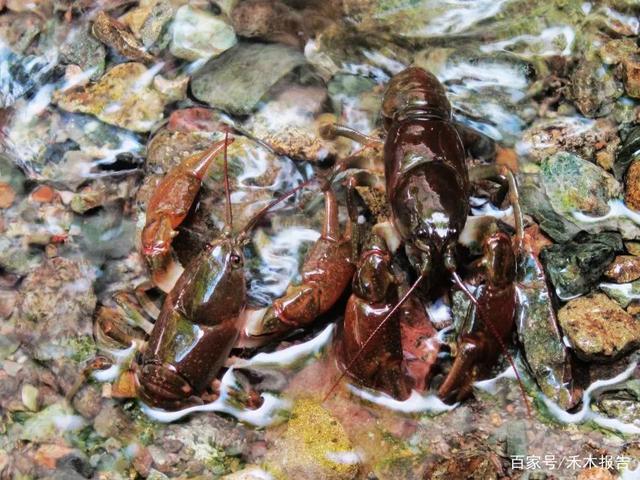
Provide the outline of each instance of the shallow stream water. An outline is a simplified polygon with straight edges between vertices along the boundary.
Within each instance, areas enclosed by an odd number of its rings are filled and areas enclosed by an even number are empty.
[[[0,478],[455,479],[626,479],[640,478],[640,316],[640,4],[635,0],[574,1],[570,0],[79,0],[0,1]],[[376,222],[378,231],[390,232],[381,152],[346,139],[326,140],[320,128],[333,121],[377,138],[385,138],[380,112],[386,83],[410,65],[431,71],[443,85],[463,137],[468,137],[467,166],[497,163],[515,172],[526,228],[525,247],[518,252],[517,299],[513,339],[508,347],[527,396],[524,400],[514,370],[503,356],[474,386],[471,397],[448,405],[435,394],[456,357],[456,335],[470,310],[467,299],[452,287],[424,301],[440,349],[430,388],[399,400],[346,377],[330,392],[340,374],[336,358],[350,286],[336,305],[312,324],[261,346],[255,339],[234,350],[201,404],[172,413],[152,408],[136,399],[134,379],[155,315],[180,272],[226,228],[223,156],[215,158],[183,223],[175,229],[173,265],[163,276],[153,276],[142,254],[141,238],[150,198],[167,173],[229,132],[234,140],[227,151],[234,236],[271,200],[313,178],[331,175],[333,165],[353,155],[346,171],[334,177],[342,232],[351,221],[356,249]],[[236,325],[255,325],[270,305],[301,280],[301,265],[323,229],[324,203],[318,182],[311,182],[260,220],[244,248],[247,309]],[[480,254],[483,237],[498,229],[514,235],[514,210],[495,183],[484,182],[473,186],[470,215],[460,238],[463,273]],[[345,179],[358,178],[356,219],[348,217]],[[387,236],[408,278],[414,278],[402,250]]]

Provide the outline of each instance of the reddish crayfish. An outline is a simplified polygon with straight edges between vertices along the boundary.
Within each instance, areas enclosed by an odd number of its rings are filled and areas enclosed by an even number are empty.
[[[508,183],[511,202],[515,213],[518,243],[522,237],[522,221],[518,203],[515,178],[511,172],[487,165],[470,171],[465,162],[465,147],[452,121],[451,108],[443,87],[434,75],[412,66],[391,79],[383,98],[382,115],[386,138],[384,142],[384,159],[386,195],[391,211],[391,220],[404,244],[406,255],[418,276],[400,298],[387,276],[388,255],[380,248],[365,250],[354,286],[355,299],[345,317],[345,327],[342,341],[343,375],[348,374],[368,386],[379,387],[401,398],[408,397],[409,386],[426,386],[430,363],[426,361],[418,379],[408,368],[400,372],[401,352],[400,325],[407,322],[402,306],[416,302],[415,291],[427,296],[450,277],[472,302],[476,310],[475,321],[467,322],[459,339],[455,363],[437,392],[445,399],[462,399],[470,393],[471,383],[485,375],[502,351],[513,362],[505,347],[514,329],[515,311],[515,257],[510,238],[503,233],[494,234],[485,241],[481,285],[474,297],[458,274],[458,240],[469,213],[470,179],[502,176]],[[345,136],[362,143],[371,143],[376,141],[347,127],[332,125],[324,131],[326,137]],[[382,366],[383,359],[399,372],[392,386],[373,365]],[[414,326],[422,324],[424,335],[412,341],[425,343],[431,331],[426,316],[416,323],[414,307]],[[376,279],[376,286],[368,289],[359,288],[363,274]],[[378,258],[374,267],[371,258]]]
[[[332,187],[333,175],[321,182],[324,199],[325,217],[321,237],[312,247],[302,268],[301,283],[291,287],[266,310],[248,315],[250,321],[243,325],[246,296],[243,247],[248,240],[248,232],[273,205],[287,198],[308,184],[309,180],[265,207],[237,234],[233,234],[226,150],[230,140],[219,141],[203,154],[186,159],[166,175],[149,201],[146,224],[142,235],[143,253],[153,271],[166,268],[171,255],[171,242],[196,197],[204,175],[216,154],[225,153],[226,224],[221,237],[210,242],[188,265],[166,297],[137,369],[138,395],[151,406],[174,410],[200,402],[241,335],[258,342],[274,339],[296,329],[308,327],[316,318],[331,310],[351,284],[344,322],[335,348],[341,371],[363,385],[384,391],[400,400],[408,397],[412,390],[427,390],[440,346],[422,301],[452,281],[475,306],[458,339],[454,364],[437,391],[446,400],[461,400],[470,393],[472,382],[485,376],[503,351],[512,363],[506,347],[514,329],[516,252],[509,236],[498,231],[484,241],[484,256],[476,263],[475,290],[473,294],[458,273],[458,240],[468,216],[471,180],[496,176],[506,180],[516,220],[516,248],[522,239],[522,221],[517,199],[516,182],[511,172],[490,166],[470,170],[465,163],[465,147],[451,119],[451,107],[440,82],[428,72],[413,66],[392,78],[383,97],[382,117],[387,139],[383,142],[338,125],[328,126],[323,133],[329,137],[346,136],[371,146],[383,143],[386,192],[392,222],[404,246],[404,254],[415,273],[413,277],[399,270],[385,239],[374,230],[357,256],[350,228],[358,214],[348,200],[349,224],[341,234],[338,202]],[[347,199],[351,198],[355,181],[349,179]],[[335,168],[344,169],[348,159]]]

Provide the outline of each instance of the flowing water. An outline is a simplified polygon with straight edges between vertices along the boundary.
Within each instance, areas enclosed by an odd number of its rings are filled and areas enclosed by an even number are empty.
[[[277,479],[640,478],[640,403],[638,277],[613,278],[604,270],[616,255],[640,256],[640,129],[640,4],[635,0],[576,1],[572,0],[190,0],[0,1],[0,414],[0,478],[182,478]],[[133,307],[114,294],[145,289],[151,277],[139,241],[151,193],[169,169],[232,131],[228,154],[234,234],[273,199],[316,176],[328,176],[332,164],[357,152],[361,146],[349,140],[325,140],[320,125],[335,121],[372,136],[384,135],[379,113],[386,83],[412,64],[433,72],[445,87],[455,122],[476,135],[468,165],[497,161],[515,171],[529,236],[520,257],[518,331],[508,348],[515,360],[513,368],[502,357],[483,378],[474,382],[471,398],[447,404],[436,393],[457,353],[456,336],[467,314],[468,301],[448,292],[424,302],[440,348],[431,387],[400,400],[345,377],[334,390],[347,293],[315,323],[260,347],[254,338],[247,348],[234,350],[202,404],[169,413],[137,401],[132,382],[154,315],[179,273],[226,227],[223,161],[216,158],[203,180],[202,188],[172,243],[176,253],[171,271]],[[273,302],[302,281],[301,268],[324,223],[323,197],[317,181],[273,208],[251,232],[244,250],[248,308],[242,318],[257,324]],[[333,183],[339,201],[341,230],[352,220],[358,233],[377,225],[398,257],[403,257],[384,208],[384,166],[379,152],[366,147]],[[478,258],[483,235],[498,228],[513,233],[514,210],[505,199],[492,204],[497,187],[483,184],[470,197],[471,215],[460,237],[467,258]],[[538,251],[552,245],[578,245],[565,265],[557,269]],[[597,314],[581,316],[575,329],[559,312],[581,298]],[[345,178],[351,174],[359,180],[357,219],[348,218]],[[619,239],[608,256],[584,246],[608,233]],[[100,329],[104,311],[122,323],[126,341]],[[107,360],[106,368],[82,372],[98,354]],[[563,295],[557,279],[585,287]],[[520,392],[514,366],[522,380],[531,412]],[[593,300],[604,291],[607,310]]]

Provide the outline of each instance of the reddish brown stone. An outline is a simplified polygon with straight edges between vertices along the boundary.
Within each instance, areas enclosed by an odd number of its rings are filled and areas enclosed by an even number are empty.
[[[47,185],[40,185],[31,193],[30,197],[32,201],[40,203],[50,203],[57,197],[57,192],[51,187]]]
[[[587,361],[597,360],[604,361],[612,361],[640,345],[640,322],[624,310],[615,302],[602,293],[597,293],[572,300],[559,310],[558,319],[564,333],[568,338],[577,356]]]
[[[0,208],[9,208],[13,203],[15,199],[15,192],[11,186],[11,185],[5,182],[0,182]]]
[[[617,283],[627,283],[640,278],[640,257],[629,255],[621,255],[616,257],[612,263],[609,266],[605,272],[605,276],[609,279]]]
[[[635,98],[640,98],[640,63],[636,58],[632,57],[626,59],[623,64],[624,66],[624,84],[628,95]]]
[[[629,168],[626,175],[625,194],[625,203],[631,208],[635,210],[640,210],[640,160],[635,160]]]

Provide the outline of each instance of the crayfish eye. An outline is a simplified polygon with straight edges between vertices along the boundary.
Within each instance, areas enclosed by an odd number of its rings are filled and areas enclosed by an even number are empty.
[[[240,256],[236,254],[232,254],[230,257],[230,261],[232,266],[235,268],[240,267],[242,264],[242,260]]]

